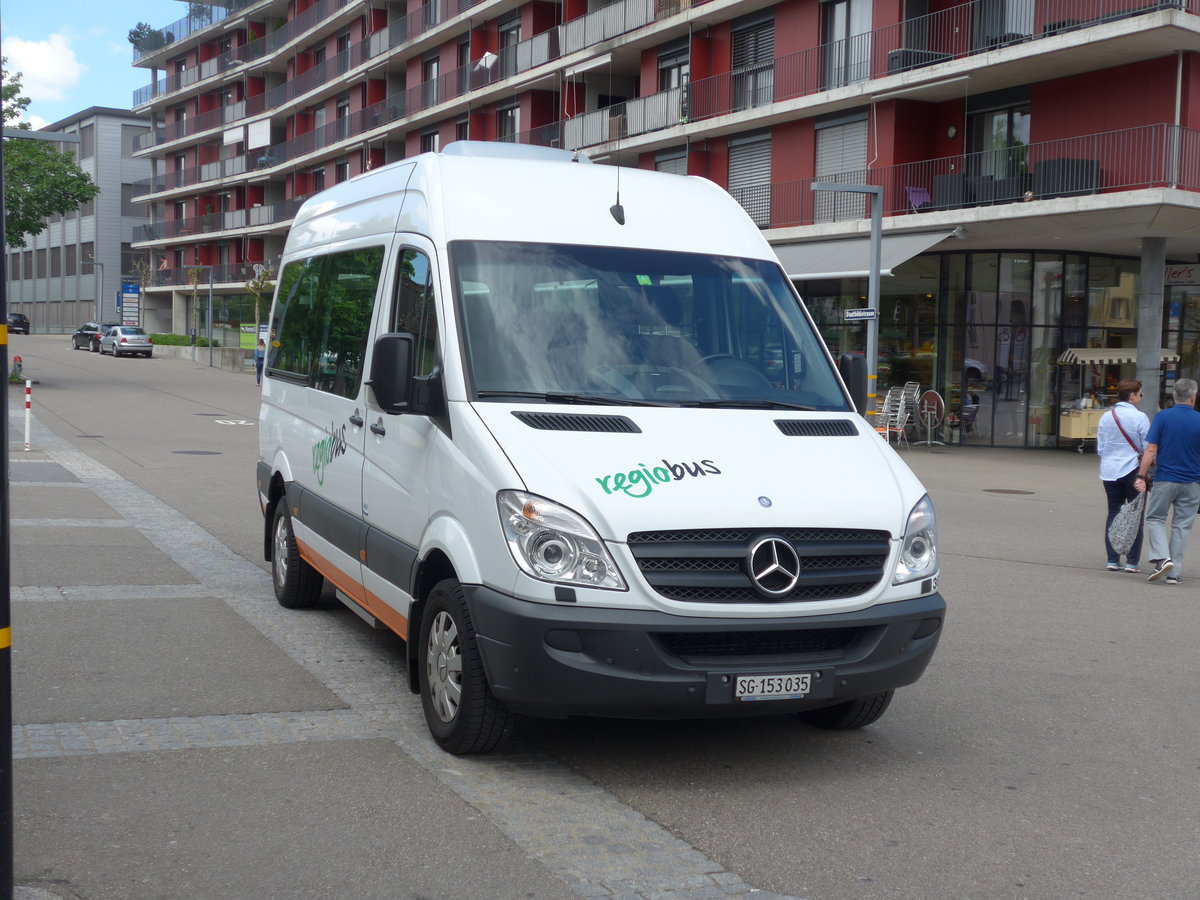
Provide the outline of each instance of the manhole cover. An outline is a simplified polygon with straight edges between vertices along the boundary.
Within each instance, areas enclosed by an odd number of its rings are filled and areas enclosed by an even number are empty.
[[[986,492],[1001,494],[1024,495],[1030,495],[1036,493],[1032,491],[1015,489],[982,489]]]
[[[194,450],[177,450],[172,453],[183,455],[221,455],[220,451]]]

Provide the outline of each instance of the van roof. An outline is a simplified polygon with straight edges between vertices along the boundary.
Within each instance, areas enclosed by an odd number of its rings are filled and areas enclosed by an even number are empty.
[[[644,247],[719,255],[774,259],[773,251],[743,209],[730,195],[707,179],[590,163],[583,155],[551,148],[488,142],[454,142],[440,152],[424,154],[384,166],[326,190],[307,201],[296,215],[284,254],[298,253],[335,241],[408,231],[428,235],[437,245],[456,240],[510,241]]]

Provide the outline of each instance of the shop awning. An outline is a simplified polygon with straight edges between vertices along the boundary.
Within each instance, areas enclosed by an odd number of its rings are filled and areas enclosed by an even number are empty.
[[[1058,364],[1063,365],[1075,364],[1080,365],[1106,365],[1137,364],[1137,348],[1072,348],[1065,350],[1058,360]],[[1178,362],[1179,354],[1164,348],[1160,350],[1160,364]]]
[[[774,249],[789,277],[794,280],[868,277],[870,273],[870,237],[859,238],[774,245]],[[890,276],[894,268],[959,232],[954,230],[888,235],[882,236],[880,275]]]

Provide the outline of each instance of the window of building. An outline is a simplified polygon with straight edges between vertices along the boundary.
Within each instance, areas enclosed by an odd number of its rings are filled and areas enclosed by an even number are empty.
[[[81,218],[91,217],[95,215],[95,202],[94,198],[86,201],[80,206],[80,214]]]
[[[499,70],[501,77],[507,77],[513,75],[518,71],[517,58],[517,47],[521,39],[521,24],[519,14],[514,14],[500,23],[498,27],[499,51]]]
[[[148,132],[148,129],[142,126],[121,125],[122,155],[126,157],[132,156],[133,152],[137,149],[137,144],[140,137]]]
[[[655,167],[657,171],[683,175],[687,175],[687,155],[685,147],[674,148],[674,149],[661,151],[656,154],[655,161]]]
[[[440,63],[438,57],[434,56],[425,59],[422,63],[422,101],[425,107],[431,106],[437,103],[439,99],[439,87],[438,83],[440,68]]]
[[[367,247],[291,263],[283,269],[279,283],[279,301],[272,327],[277,339],[272,345],[267,363],[272,372],[323,391],[349,398],[357,397],[362,379],[362,368],[384,256],[383,247]],[[335,309],[340,327],[331,327]]]
[[[92,125],[86,125],[81,127],[79,132],[80,140],[80,159],[86,159],[95,157],[95,127]]]
[[[121,202],[122,206],[121,213],[122,216],[136,217],[141,217],[145,215],[144,204],[135,203],[135,186],[131,184],[123,184],[121,186]]]
[[[824,86],[828,88],[863,81],[870,77],[871,18],[871,0],[828,0],[822,4],[822,43]]]
[[[732,80],[735,108],[744,109],[772,102],[774,98],[774,22],[768,19],[754,21],[734,26],[732,47]]]
[[[350,176],[350,166],[348,160],[343,159],[336,162],[335,167],[335,183],[341,183],[348,180]]]
[[[337,53],[341,54],[349,49],[351,45],[351,33],[348,27],[337,33],[336,42]]]
[[[349,136],[350,127],[350,100],[348,95],[344,95],[337,99],[335,113],[337,124],[337,139],[344,139]]]
[[[326,108],[324,103],[313,106],[310,111],[312,119],[312,130],[319,133],[324,127],[326,123]],[[322,137],[318,135],[319,141]]]
[[[176,76],[182,76],[186,69],[187,65],[187,60],[186,56],[179,56],[172,60],[170,64],[172,70]]]
[[[62,274],[62,248],[58,246],[50,247],[50,278],[59,278]]]
[[[814,173],[818,181],[832,181],[845,184],[865,184],[867,171],[868,121],[864,113],[818,121],[816,125]],[[861,194],[822,191],[813,197],[815,223],[861,218],[866,212],[866,196]]]
[[[975,25],[975,48],[987,49],[1023,40],[1033,33],[1034,6],[1025,0],[981,0],[974,19]]]
[[[1019,200],[1032,185],[1029,154],[1031,111],[1029,101],[1022,101],[1011,105],[969,113],[968,119],[968,190],[975,203]]]
[[[68,244],[64,246],[64,275],[69,277],[77,275],[77,248],[75,244]]]
[[[771,161],[771,136],[762,133],[732,138],[729,142],[728,173],[728,192],[742,205],[758,227],[768,227],[770,223]]]
[[[683,40],[672,44],[660,51],[658,57],[658,91],[665,91],[684,87],[688,82],[690,67],[690,54],[687,41]]]
[[[408,333],[414,335],[415,374],[419,377],[428,375],[436,368],[438,359],[436,306],[432,277],[432,270],[427,256],[419,251],[408,249],[403,252],[396,289],[391,329],[395,333]]]
[[[320,43],[311,49],[312,68],[322,65],[325,61],[326,57],[326,48],[324,43]]]
[[[520,134],[520,106],[515,104],[497,109],[497,141],[517,142]]]
[[[34,276],[34,256],[32,250],[28,250],[23,253],[22,271],[23,275],[23,280],[31,280]]]
[[[123,242],[121,245],[120,255],[121,263],[121,273],[123,278],[131,280],[136,280],[137,276],[137,270],[134,265],[135,261],[140,260],[144,258],[143,253],[133,251],[132,244]]]
[[[311,178],[312,186],[312,193],[316,193],[325,189],[325,167],[320,167],[313,170]]]
[[[469,140],[469,117],[463,116],[458,119],[455,124],[456,140]]]
[[[439,148],[439,132],[435,129],[421,134],[420,141],[420,146],[421,152],[436,152]]]

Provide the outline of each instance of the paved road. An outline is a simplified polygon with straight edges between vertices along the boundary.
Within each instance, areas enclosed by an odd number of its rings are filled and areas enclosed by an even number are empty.
[[[1193,711],[1200,579],[1170,588],[1103,571],[1095,458],[1073,453],[911,449],[903,454],[929,487],[939,510],[949,622],[941,648],[924,680],[902,693],[880,724],[858,733],[832,736],[782,719],[731,723],[530,722],[513,749],[489,759],[445,758],[426,738],[419,706],[400,682],[396,642],[337,607],[293,614],[274,605],[260,552],[261,520],[252,490],[256,435],[254,379],[177,361],[114,360],[68,350],[64,337],[9,338],[36,378],[34,452],[21,451],[21,392],[11,392],[17,871],[19,883],[66,897],[769,897],[842,898],[1195,896],[1199,734]]]

